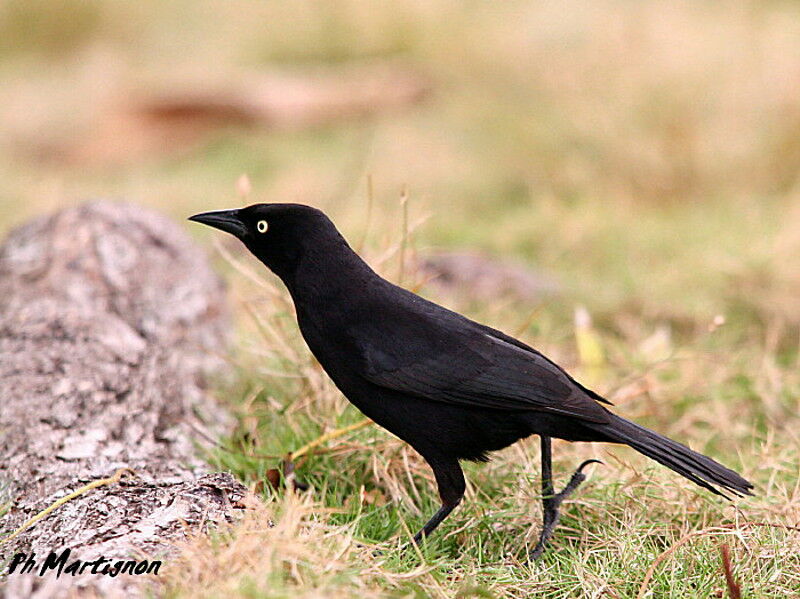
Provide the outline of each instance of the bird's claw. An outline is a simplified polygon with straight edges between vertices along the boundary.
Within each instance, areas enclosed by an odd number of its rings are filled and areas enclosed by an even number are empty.
[[[576,470],[577,473],[582,473],[583,469],[587,466],[593,463],[601,464],[602,465],[606,465],[601,460],[595,459],[588,459],[581,463]]]
[[[602,461],[595,459],[589,459],[582,462],[572,475],[569,481],[561,491],[551,496],[543,498],[545,510],[544,514],[543,525],[539,541],[529,555],[531,560],[537,560],[543,554],[545,547],[558,523],[560,514],[559,507],[566,498],[575,491],[580,484],[587,478],[582,469],[593,463],[603,464]]]

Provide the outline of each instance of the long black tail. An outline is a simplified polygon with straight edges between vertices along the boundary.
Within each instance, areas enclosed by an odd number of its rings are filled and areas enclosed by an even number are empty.
[[[738,474],[713,460],[677,442],[618,416],[612,414],[612,422],[602,425],[602,431],[613,441],[626,444],[708,490],[727,498],[728,497],[713,485],[717,485],[738,495],[752,495],[751,490],[754,486]]]

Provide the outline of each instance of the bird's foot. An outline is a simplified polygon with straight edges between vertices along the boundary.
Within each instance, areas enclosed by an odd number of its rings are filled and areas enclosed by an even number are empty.
[[[580,464],[580,465],[572,475],[567,484],[560,492],[548,497],[543,498],[544,513],[543,514],[543,524],[538,543],[529,554],[530,560],[536,560],[540,558],[544,551],[548,542],[552,535],[560,517],[559,507],[565,499],[573,493],[586,478],[583,469],[588,465],[592,463],[602,464],[601,460],[593,459],[589,459]]]

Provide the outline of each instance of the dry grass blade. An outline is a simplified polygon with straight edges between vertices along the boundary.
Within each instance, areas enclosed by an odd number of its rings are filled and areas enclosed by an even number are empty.
[[[724,525],[716,527],[711,527],[699,530],[691,531],[682,537],[670,547],[659,555],[653,562],[647,572],[641,584],[637,594],[637,599],[643,599],[647,591],[648,586],[654,575],[659,565],[671,556],[681,547],[697,537],[718,533],[729,533],[753,527],[769,527],[800,532],[800,527],[780,524],[760,522],[744,522],[746,523]]]
[[[721,543],[720,548],[723,569],[729,593],[730,599],[741,599],[741,586],[736,582],[732,569],[730,554],[730,546],[726,543]]]
[[[325,442],[344,435],[348,433],[359,429],[372,423],[372,419],[366,418],[354,424],[331,431],[322,435],[316,439],[306,444],[289,454],[288,460],[293,461],[307,453],[312,449]]]
[[[398,285],[402,286],[405,275],[406,263],[406,256],[410,234],[408,216],[408,191],[407,186],[404,186],[401,192],[400,203],[403,217],[402,224],[402,234],[399,255],[399,264]]]
[[[135,476],[135,472],[129,468],[119,468],[111,477],[95,480],[81,487],[75,491],[65,496],[60,498],[25,522],[18,528],[6,537],[0,540],[0,544],[10,541],[61,506],[93,489],[118,483],[124,476]]]

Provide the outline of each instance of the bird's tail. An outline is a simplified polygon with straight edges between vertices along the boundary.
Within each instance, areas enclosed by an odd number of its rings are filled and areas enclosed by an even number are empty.
[[[699,485],[717,494],[728,497],[713,485],[717,485],[738,495],[751,495],[752,484],[737,473],[723,466],[712,459],[690,449],[683,445],[657,433],[618,416],[612,414],[612,422],[602,425],[602,431],[613,441],[626,444]]]

